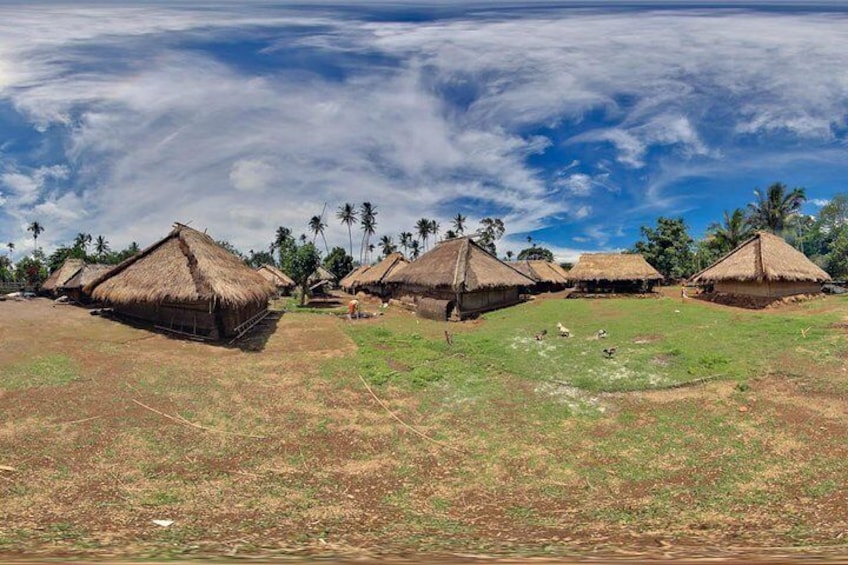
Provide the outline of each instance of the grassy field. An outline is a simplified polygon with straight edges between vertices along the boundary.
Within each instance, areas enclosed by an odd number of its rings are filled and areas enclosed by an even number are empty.
[[[248,347],[239,350],[172,339],[42,301],[0,305],[0,464],[14,470],[0,471],[0,555],[127,555],[142,556],[404,553],[498,553],[544,555],[629,552],[637,554],[765,551],[765,547],[839,547],[848,524],[846,321],[848,298],[831,297],[779,310],[756,312],[670,299],[537,300],[462,324],[433,323],[394,309],[375,319],[350,322],[334,315],[333,308],[293,308]],[[556,336],[557,321],[573,331],[570,339]],[[153,524],[156,519],[175,520],[168,528]],[[594,337],[599,328],[609,332],[607,340]],[[533,338],[543,328],[549,332],[542,341]],[[601,350],[616,347],[611,360]]]

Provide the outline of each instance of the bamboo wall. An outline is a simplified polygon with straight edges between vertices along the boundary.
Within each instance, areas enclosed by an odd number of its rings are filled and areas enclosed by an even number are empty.
[[[794,281],[775,281],[771,282],[767,281],[762,282],[752,281],[724,281],[714,283],[714,290],[722,293],[746,296],[777,298],[801,294],[813,294],[821,292],[822,288],[821,283],[806,281],[792,282]]]

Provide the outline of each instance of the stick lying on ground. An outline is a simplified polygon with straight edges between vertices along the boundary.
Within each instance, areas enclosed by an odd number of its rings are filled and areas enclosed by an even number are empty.
[[[144,404],[139,401],[132,399],[133,402],[148,410],[168,419],[178,423],[206,431],[210,432],[256,439],[267,439],[267,436],[254,435],[215,429],[203,426],[189,421],[179,416],[174,416],[164,413]]]

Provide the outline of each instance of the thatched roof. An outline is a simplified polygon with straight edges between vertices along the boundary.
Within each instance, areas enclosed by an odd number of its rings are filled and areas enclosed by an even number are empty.
[[[66,290],[82,288],[86,286],[102,275],[106,273],[114,267],[113,265],[93,264],[85,264],[67,281],[58,287],[61,290]]]
[[[355,286],[360,286],[360,279],[363,274],[372,267],[369,265],[362,265],[352,271],[347,275],[340,281],[340,286],[344,289],[349,289]]]
[[[565,284],[569,281],[566,273],[560,266],[552,262],[541,260],[523,260],[506,263],[526,276],[538,283],[561,284]]]
[[[276,266],[268,264],[264,264],[255,270],[264,278],[273,284],[278,288],[291,288],[295,286],[295,282]]]
[[[83,267],[84,263],[83,259],[69,258],[45,280],[41,287],[44,291],[55,291],[71,278]]]
[[[310,284],[320,281],[324,281],[335,282],[335,275],[327,269],[322,265],[319,265],[315,272],[309,278]]]
[[[625,281],[648,280],[662,280],[663,276],[647,262],[641,254],[615,254],[593,253],[591,254],[582,254],[577,263],[567,274],[568,279],[572,281]]]
[[[177,224],[168,236],[125,261],[93,281],[84,290],[96,300],[117,304],[211,301],[229,306],[239,306],[258,301],[265,301],[275,293],[274,286],[240,259],[216,243],[210,236],[181,224]]]
[[[711,266],[692,277],[692,281],[698,283],[706,283],[722,281],[812,281],[821,282],[830,280],[830,276],[812,262],[802,253],[791,246],[778,236],[765,232],[757,232],[754,236],[720,259]]]
[[[449,288],[455,292],[474,291],[479,289],[516,287],[533,285],[534,281],[500,260],[475,243],[469,238],[463,237],[446,240],[440,243],[436,247],[402,269],[396,270],[388,275],[386,282],[407,284],[435,288]]]
[[[403,254],[398,252],[395,252],[390,254],[382,260],[365,271],[358,277],[357,285],[370,285],[383,284],[391,273],[396,272],[404,268],[409,264]]]

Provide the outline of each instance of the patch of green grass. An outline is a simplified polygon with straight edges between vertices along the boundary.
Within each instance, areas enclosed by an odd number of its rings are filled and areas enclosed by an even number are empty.
[[[13,365],[5,369],[0,380],[0,388],[10,390],[49,386],[62,386],[79,379],[79,369],[76,362],[72,358],[58,354],[53,354],[35,358],[26,362]]]

